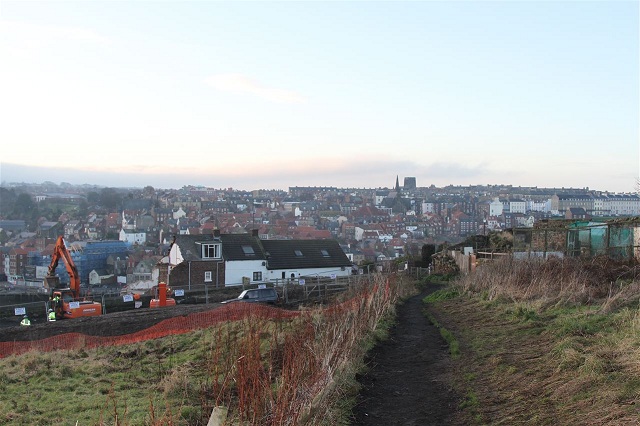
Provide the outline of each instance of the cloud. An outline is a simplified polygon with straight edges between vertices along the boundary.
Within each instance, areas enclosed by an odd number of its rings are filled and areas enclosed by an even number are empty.
[[[297,103],[303,103],[307,100],[301,95],[294,91],[270,87],[266,87],[256,80],[241,74],[230,73],[224,74],[216,74],[205,79],[205,83],[217,90],[228,92],[253,95],[273,102],[294,104]]]

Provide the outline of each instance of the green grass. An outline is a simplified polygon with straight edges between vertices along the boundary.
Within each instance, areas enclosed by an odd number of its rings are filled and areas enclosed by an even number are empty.
[[[540,319],[536,311],[526,306],[522,305],[518,305],[513,309],[509,311],[514,319],[525,322],[537,321]]]
[[[176,417],[183,411],[193,417],[194,412],[201,412],[198,389],[204,378],[202,366],[207,352],[202,338],[207,336],[204,330],[195,333],[173,336],[137,344],[108,348],[102,348],[85,352],[62,351],[47,353],[32,353],[0,359],[0,385],[3,395],[0,406],[0,424],[13,425],[40,424],[56,425],[81,424],[116,424],[115,417],[119,416],[121,422],[126,419],[127,424],[148,424],[151,404],[164,410],[166,405],[176,407]],[[166,380],[176,375],[189,382],[189,386],[179,390]]]
[[[592,313],[594,314],[582,314],[562,316],[555,320],[553,329],[559,337],[568,336],[592,336],[598,333],[607,333],[612,331],[611,326],[612,315],[607,315]]]
[[[454,289],[450,288],[442,289],[433,292],[424,298],[422,299],[425,304],[429,303],[433,303],[446,300],[454,299],[460,295],[458,291]]]
[[[461,409],[470,408],[474,408],[478,406],[478,399],[476,394],[472,391],[468,391],[463,400],[459,405],[460,410]]]
[[[425,277],[421,280],[422,283],[429,284],[447,284],[454,279],[455,279],[456,275],[454,274],[432,274]]]
[[[430,322],[438,329],[441,336],[448,344],[450,356],[455,359],[459,358],[461,354],[460,350],[459,343],[454,335],[437,321],[435,317],[425,310],[425,314]],[[445,288],[433,292],[421,300],[426,305],[456,298],[460,296],[459,292],[452,288]]]
[[[443,327],[438,327],[441,335],[447,343],[449,347],[449,351],[451,355],[454,359],[458,358],[461,354],[459,347],[459,343],[455,337],[450,331]]]
[[[429,313],[425,311],[424,314],[428,319],[438,330],[441,336],[445,341],[448,344],[449,352],[453,359],[459,358],[461,354],[459,343],[453,334],[439,323],[435,317]]]

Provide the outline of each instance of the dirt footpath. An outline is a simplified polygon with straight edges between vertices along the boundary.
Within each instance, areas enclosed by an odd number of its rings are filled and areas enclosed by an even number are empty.
[[[392,328],[389,339],[375,347],[369,357],[368,362],[370,369],[360,380],[362,387],[354,413],[352,425],[387,426],[393,425],[410,426],[440,425],[455,424],[454,418],[460,399],[448,384],[451,375],[452,361],[448,351],[448,347],[436,327],[431,324],[423,313],[424,305],[422,299],[437,288],[432,286],[426,291],[411,298],[398,307],[397,324]]]

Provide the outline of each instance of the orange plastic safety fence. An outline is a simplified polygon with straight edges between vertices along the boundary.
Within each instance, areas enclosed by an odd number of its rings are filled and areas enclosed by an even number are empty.
[[[154,339],[167,336],[186,333],[194,330],[206,328],[227,321],[237,321],[248,317],[272,319],[288,319],[297,317],[301,314],[296,311],[289,311],[269,306],[243,303],[234,303],[207,311],[166,319],[149,328],[130,334],[114,336],[92,336],[79,333],[68,333],[39,340],[27,341],[0,342],[0,357],[5,357],[12,354],[16,355],[31,351],[45,352],[58,350],[87,349],[103,346],[107,346],[127,344]]]
[[[17,355],[32,351],[46,352],[60,350],[88,349],[97,347],[129,344],[188,332],[209,327],[227,321],[236,321],[251,317],[257,318],[278,320],[295,318],[300,316],[302,312],[286,310],[266,305],[243,303],[232,303],[212,310],[166,319],[149,328],[130,334],[114,336],[92,336],[79,333],[69,333],[34,341],[22,341],[0,342],[0,358],[10,355]],[[360,311],[380,289],[377,284],[372,288],[363,290],[360,294],[341,303],[325,308],[326,314],[335,315],[351,311]],[[384,290],[384,298],[389,298],[389,284],[387,280]]]

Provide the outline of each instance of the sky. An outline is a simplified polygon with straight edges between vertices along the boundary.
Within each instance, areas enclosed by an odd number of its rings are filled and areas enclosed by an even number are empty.
[[[634,0],[568,1],[253,1],[0,1],[0,181],[5,182],[62,182],[120,187],[180,188],[185,185],[243,189],[286,189],[291,186],[326,186],[372,188],[393,187],[397,177],[415,177],[418,186],[509,184],[515,186],[568,187],[617,192],[636,192],[640,169],[639,2]]]

